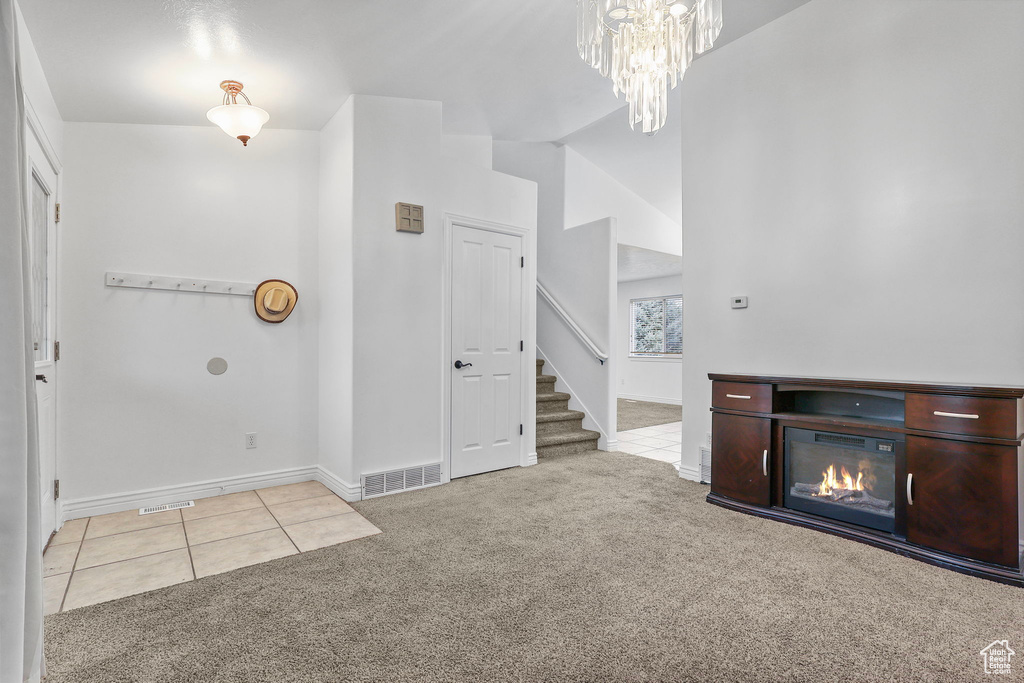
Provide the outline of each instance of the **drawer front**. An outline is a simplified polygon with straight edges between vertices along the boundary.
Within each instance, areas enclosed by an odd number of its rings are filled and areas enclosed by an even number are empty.
[[[764,413],[772,413],[772,384],[757,384],[714,381],[713,386],[712,406],[717,408]]]
[[[948,396],[906,393],[906,428],[976,436],[1016,439],[1018,435],[1016,400],[1010,399]]]

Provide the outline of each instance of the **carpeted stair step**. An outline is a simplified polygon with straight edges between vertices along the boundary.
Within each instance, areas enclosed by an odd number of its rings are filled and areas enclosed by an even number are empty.
[[[583,429],[582,422],[586,415],[582,412],[569,409],[568,404],[571,394],[555,391],[557,377],[543,374],[545,360],[537,359],[536,363],[537,373],[536,396],[537,416],[536,420],[537,434],[537,452],[539,457],[571,454],[593,450],[597,450],[599,433]]]
[[[573,454],[586,451],[597,450],[600,433],[582,429],[578,431],[561,434],[537,436],[537,451],[538,457]]]
[[[570,394],[559,392],[554,392],[544,394],[538,393],[536,398],[538,415],[545,413],[561,412],[568,410],[568,402],[570,398]]]
[[[569,432],[577,432],[583,429],[582,425],[582,421],[585,416],[584,412],[572,410],[567,410],[563,411],[556,411],[548,413],[538,413],[537,418],[537,435],[542,436],[551,435]]]

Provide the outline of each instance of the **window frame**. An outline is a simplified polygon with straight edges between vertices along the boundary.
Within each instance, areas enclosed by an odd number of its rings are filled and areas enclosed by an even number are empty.
[[[634,302],[657,301],[662,301],[662,331],[667,330],[667,319],[668,307],[666,302],[670,300],[679,299],[681,308],[683,299],[682,294],[659,296],[630,298],[629,303],[629,325],[628,356],[629,360],[682,360],[682,349],[678,353],[664,352],[667,342],[667,337],[663,332],[662,347],[662,352],[635,352],[635,331],[636,319],[634,313]],[[680,335],[680,350],[682,347],[682,339]]]

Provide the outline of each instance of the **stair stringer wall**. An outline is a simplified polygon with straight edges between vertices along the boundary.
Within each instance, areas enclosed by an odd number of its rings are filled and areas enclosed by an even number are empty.
[[[598,449],[604,451],[614,451],[618,448],[617,432],[607,433],[607,427],[603,426],[593,418],[593,413],[584,402],[580,400],[577,394],[545,353],[542,347],[537,346],[537,357],[545,362],[544,374],[556,376],[555,390],[570,394],[568,404],[570,409],[580,411],[584,413],[582,428],[598,432],[600,436],[598,440]]]

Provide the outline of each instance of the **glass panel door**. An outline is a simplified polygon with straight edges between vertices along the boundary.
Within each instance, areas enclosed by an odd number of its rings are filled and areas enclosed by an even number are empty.
[[[36,362],[49,360],[52,348],[48,300],[49,294],[48,260],[49,240],[49,219],[50,193],[34,172],[31,177],[30,255],[31,266],[32,324],[32,340],[34,352],[34,358]]]

